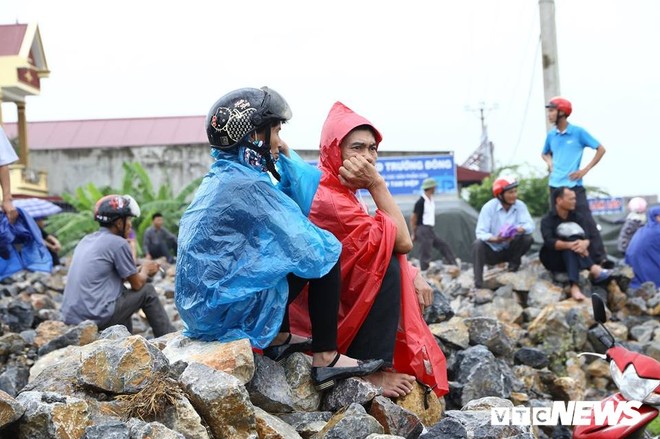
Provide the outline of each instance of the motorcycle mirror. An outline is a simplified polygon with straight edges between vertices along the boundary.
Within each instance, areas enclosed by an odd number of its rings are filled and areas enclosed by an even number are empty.
[[[595,321],[602,324],[606,322],[607,318],[606,315],[605,306],[602,298],[597,294],[593,294],[591,298],[592,300],[593,313]]]

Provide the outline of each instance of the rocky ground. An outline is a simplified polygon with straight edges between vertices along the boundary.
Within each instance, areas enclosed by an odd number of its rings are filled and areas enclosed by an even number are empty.
[[[488,288],[473,290],[470,265],[429,268],[425,276],[436,288],[435,303],[424,315],[447,359],[451,393],[440,399],[418,387],[408,396],[394,400],[379,395],[379,390],[361,379],[347,379],[331,391],[320,395],[310,383],[310,357],[296,353],[280,364],[254,353],[245,339],[231,343],[201,342],[182,337],[181,331],[156,339],[141,315],[134,315],[134,336],[119,325],[100,332],[91,321],[70,327],[61,322],[59,311],[66,274],[65,269],[52,274],[20,273],[0,283],[0,438],[51,438],[374,438],[568,438],[571,434],[569,427],[491,426],[490,407],[547,406],[554,400],[597,400],[614,391],[607,362],[577,356],[577,352],[593,350],[586,331],[593,322],[590,301],[580,303],[568,298],[565,279],[554,278],[534,260],[526,260],[521,270],[513,274],[495,266],[485,276]],[[660,294],[651,284],[633,292],[626,289],[632,273],[628,267],[618,267],[616,279],[598,286],[583,278],[583,292],[606,297],[611,316],[607,326],[627,348],[660,359]],[[177,328],[183,328],[173,303],[174,271],[173,267],[153,281]]]

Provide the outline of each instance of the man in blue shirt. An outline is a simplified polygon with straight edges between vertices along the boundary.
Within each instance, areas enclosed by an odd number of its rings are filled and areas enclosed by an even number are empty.
[[[549,191],[551,195],[558,187],[568,187],[575,192],[577,199],[576,211],[583,217],[589,234],[594,237],[590,242],[589,253],[592,259],[603,266],[612,265],[608,260],[601,236],[588,205],[586,194],[582,179],[601,159],[607,150],[583,128],[568,123],[567,119],[572,111],[572,104],[567,99],[560,97],[555,97],[545,106],[548,110],[548,119],[556,127],[548,132],[542,153],[542,158],[546,163],[550,172],[549,183]],[[596,150],[594,157],[584,168],[580,168],[584,149],[588,147]],[[554,202],[550,199],[550,207],[554,210]]]
[[[497,178],[493,184],[493,193],[494,197],[483,206],[479,214],[476,229],[476,239],[473,245],[474,273],[475,288],[483,288],[483,269],[486,264],[493,265],[504,262],[508,262],[508,270],[514,272],[520,268],[521,258],[530,248],[533,242],[532,234],[535,228],[535,224],[524,202],[517,199],[517,190],[518,182],[510,177]]]

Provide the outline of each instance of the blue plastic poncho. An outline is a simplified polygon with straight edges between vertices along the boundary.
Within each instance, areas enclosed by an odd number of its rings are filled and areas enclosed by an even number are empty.
[[[625,258],[625,262],[633,268],[634,276],[630,285],[633,288],[639,288],[643,283],[651,281],[655,284],[656,288],[660,288],[660,224],[656,218],[660,213],[660,206],[654,206],[647,211],[648,218],[646,225],[636,231],[631,240],[626,251]]]
[[[21,270],[52,272],[52,258],[42,239],[42,234],[34,219],[20,208],[17,208],[18,216],[14,224],[10,224],[6,215],[0,215],[0,280],[10,276]]]
[[[275,187],[267,173],[258,171],[239,162],[236,156],[221,152],[200,186],[192,202],[181,219],[178,238],[178,254],[175,291],[175,302],[186,327],[185,334],[190,337],[211,340],[229,341],[247,337],[255,347],[265,348],[278,333],[287,303],[288,293],[287,274],[292,273],[303,278],[318,278],[328,273],[339,259],[341,245],[332,234],[313,225],[306,217],[320,178],[318,170],[306,164],[294,152],[291,160],[282,155],[279,164],[283,182]]]

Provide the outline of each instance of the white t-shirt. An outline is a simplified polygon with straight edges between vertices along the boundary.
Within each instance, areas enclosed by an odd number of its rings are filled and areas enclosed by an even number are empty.
[[[422,224],[433,227],[435,226],[435,211],[434,200],[426,195],[426,193],[423,193],[422,196],[424,199],[424,211],[422,220]]]
[[[0,166],[2,166],[13,163],[19,159],[11,144],[2,127],[0,127]]]

